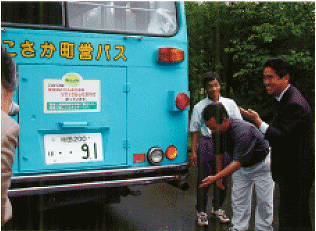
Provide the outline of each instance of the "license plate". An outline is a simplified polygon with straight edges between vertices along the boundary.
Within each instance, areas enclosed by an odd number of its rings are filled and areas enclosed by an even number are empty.
[[[75,134],[45,134],[44,137],[45,161],[46,165],[73,163],[98,162],[104,161],[103,160],[102,138],[101,133],[80,133]]]

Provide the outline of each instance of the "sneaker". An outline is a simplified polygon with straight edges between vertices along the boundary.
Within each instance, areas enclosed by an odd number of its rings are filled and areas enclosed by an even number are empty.
[[[237,228],[231,227],[230,226],[229,231],[239,231]]]
[[[207,227],[208,223],[208,217],[206,213],[202,212],[201,213],[197,213],[197,224],[200,226],[206,225]]]
[[[230,220],[227,216],[224,210],[220,209],[219,210],[212,213],[216,215],[215,216],[219,219],[221,223],[229,223],[230,221]]]

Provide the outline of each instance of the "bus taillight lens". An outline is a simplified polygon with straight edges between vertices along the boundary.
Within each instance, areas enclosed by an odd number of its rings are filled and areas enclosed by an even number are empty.
[[[172,145],[171,145],[167,148],[166,153],[166,157],[169,159],[175,159],[178,155],[178,151],[176,147]]]
[[[173,63],[178,62],[182,62],[184,59],[184,51],[181,50],[176,48],[159,48],[158,55],[158,59],[160,62]]]
[[[182,92],[182,93],[177,94],[176,99],[176,106],[178,109],[182,109],[183,110],[187,108],[190,104],[190,99],[187,94],[186,94]]]

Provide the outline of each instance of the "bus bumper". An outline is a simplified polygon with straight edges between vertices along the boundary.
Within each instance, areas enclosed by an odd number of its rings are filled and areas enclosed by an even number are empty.
[[[37,195],[50,194],[64,192],[87,190],[113,188],[121,188],[165,182],[177,187],[183,190],[187,190],[190,186],[185,182],[188,172],[189,163],[187,161],[186,163],[177,165],[157,166],[134,168],[113,169],[101,170],[96,170],[73,172],[47,174],[43,174],[22,176],[12,176],[11,187],[8,192],[8,197],[19,197]]]

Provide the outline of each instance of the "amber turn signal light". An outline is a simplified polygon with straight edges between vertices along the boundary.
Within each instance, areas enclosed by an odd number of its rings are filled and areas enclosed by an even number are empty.
[[[174,146],[172,144],[167,148],[165,153],[167,158],[170,159],[175,159],[178,155],[178,149]]]

